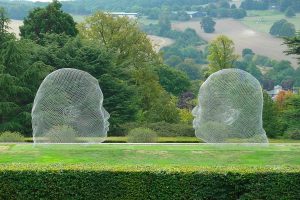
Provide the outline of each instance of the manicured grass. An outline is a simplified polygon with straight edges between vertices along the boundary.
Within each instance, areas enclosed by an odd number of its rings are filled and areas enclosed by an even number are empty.
[[[279,11],[272,10],[268,10],[266,11],[247,11],[248,16],[241,20],[241,22],[253,29],[259,31],[267,33],[269,33],[269,31],[274,22],[279,20],[281,19],[285,19],[291,23],[295,25],[296,30],[300,30],[300,14],[298,13],[295,17],[289,18],[285,17],[284,13],[279,12]]]
[[[162,167],[191,166],[195,167],[206,166],[244,166],[267,167],[300,166],[300,144],[273,144],[265,145],[243,144],[179,144],[166,144],[168,145],[158,144],[154,145],[148,144],[139,145],[121,144],[102,144],[98,145],[78,144],[72,144],[68,145],[62,144],[43,145],[23,144],[0,144],[0,163],[13,164],[17,163],[26,164],[94,164],[104,166],[155,166]]]
[[[159,137],[158,139],[158,143],[202,143],[204,142],[195,137],[185,137],[180,136],[176,137]],[[106,143],[127,143],[127,137],[109,137],[103,142]],[[300,140],[282,139],[269,139],[269,142],[272,143],[300,143]],[[27,137],[24,142],[32,142],[32,137]]]

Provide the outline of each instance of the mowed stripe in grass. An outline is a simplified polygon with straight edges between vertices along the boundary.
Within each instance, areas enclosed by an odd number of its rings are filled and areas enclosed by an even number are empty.
[[[108,165],[119,166],[131,166],[135,165],[148,166],[295,166],[300,165],[300,144],[271,144],[267,145],[237,144],[199,144],[161,145],[163,144],[147,145],[115,144],[84,145],[80,144],[77,145],[73,144],[68,145],[60,144],[45,145],[19,144],[0,144],[0,163],[13,163],[62,164],[78,164],[93,163],[106,166]]]

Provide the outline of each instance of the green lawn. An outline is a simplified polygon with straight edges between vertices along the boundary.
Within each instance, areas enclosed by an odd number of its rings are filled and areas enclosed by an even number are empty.
[[[271,144],[267,145],[239,144],[223,144],[218,145],[206,144],[171,144],[165,145],[161,144],[153,145],[108,144],[92,145],[83,144],[75,145],[54,144],[50,145],[17,144],[0,144],[0,163],[13,164],[21,163],[22,164],[95,164],[103,166],[112,166],[116,167],[129,166],[156,166],[161,167],[192,166],[196,167],[203,166],[254,166],[261,167],[276,166],[280,167],[287,166],[300,166],[300,144]]]
[[[289,18],[288,18],[283,15],[285,14],[278,11],[272,10],[269,10],[265,11],[247,11],[248,16],[241,20],[241,22],[253,29],[259,31],[267,33],[269,33],[269,31],[274,22],[279,20],[281,19],[285,19],[295,25],[296,30],[300,30],[300,16],[299,12],[295,17]]]

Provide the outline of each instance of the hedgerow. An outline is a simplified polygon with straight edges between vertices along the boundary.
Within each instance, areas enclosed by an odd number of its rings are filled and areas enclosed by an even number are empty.
[[[299,199],[300,195],[300,168],[296,169],[282,168],[216,168],[179,167],[163,169],[164,168],[144,167],[105,167],[91,164],[81,165],[10,165],[0,165],[0,199],[111,199],[180,199],[289,199]]]

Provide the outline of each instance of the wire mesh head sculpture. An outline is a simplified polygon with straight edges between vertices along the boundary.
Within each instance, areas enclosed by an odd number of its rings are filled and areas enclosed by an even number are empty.
[[[39,88],[35,98],[32,110],[32,119],[33,137],[34,143],[73,143],[77,142],[88,143],[96,143],[103,142],[106,138],[109,125],[108,121],[109,115],[103,107],[103,95],[98,82],[95,78],[88,73],[80,70],[68,68],[65,68],[54,71],[45,78]]]
[[[262,119],[263,97],[261,86],[257,79],[250,74],[242,70],[236,69],[224,69],[213,74],[200,86],[198,101],[199,99],[199,105],[194,108],[192,112],[195,118],[193,122],[196,136],[206,142],[211,143],[269,143],[262,125]]]

